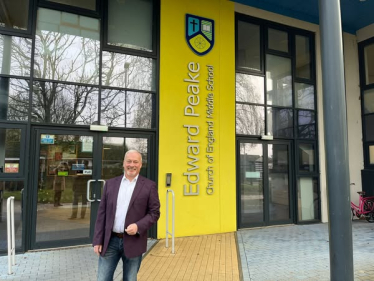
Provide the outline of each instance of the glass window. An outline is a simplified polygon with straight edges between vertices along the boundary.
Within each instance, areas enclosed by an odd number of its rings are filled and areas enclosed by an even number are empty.
[[[34,82],[32,100],[32,122],[67,124],[72,124],[89,125],[98,121],[98,88],[74,85],[62,84],[47,82],[40,82]]]
[[[46,0],[48,1],[63,4],[76,7],[92,10],[96,10],[96,0]]]
[[[366,141],[374,141],[374,115],[366,115],[368,116],[364,116],[365,128]]]
[[[241,225],[245,225],[253,223],[258,223],[264,221],[264,216],[263,212],[264,208],[263,173],[263,149],[261,144],[249,143],[240,143],[240,178],[241,200]]]
[[[314,149],[314,145],[312,144],[300,144],[298,145],[299,155],[299,171],[302,172],[314,172],[315,170],[315,165],[314,156],[315,154]]]
[[[1,0],[0,11],[0,27],[11,28],[21,30],[27,30],[28,28],[29,3],[29,0]]]
[[[292,109],[271,108],[267,108],[267,115],[268,133],[269,133],[275,137],[285,137],[289,138],[293,137],[293,113]]]
[[[0,172],[8,174],[20,173],[20,168],[21,146],[21,129],[11,128],[10,129],[6,128],[0,128]],[[0,190],[1,192],[1,187]]]
[[[297,182],[298,188],[298,211],[299,221],[302,221],[318,219],[318,210],[319,208],[318,203],[319,199],[318,192],[318,186],[317,179],[309,177],[300,177]]]
[[[289,166],[289,153],[287,145],[269,144],[268,147],[268,160],[269,182],[269,219],[272,221],[286,220],[290,218],[290,214],[289,193],[289,174],[288,170]]]
[[[245,68],[249,70],[261,71],[261,58],[260,53],[261,55],[260,46],[260,26],[241,21],[238,21],[238,31],[237,54],[237,66],[240,68]]]
[[[267,100],[267,104],[270,105],[286,106],[291,107],[292,105],[292,86],[291,65],[291,61],[290,59],[272,55],[266,55],[266,72]]]
[[[264,77],[243,74],[237,73],[236,76],[236,102],[244,102],[264,104]]]
[[[14,197],[14,215],[15,237],[15,244],[16,250],[21,249],[22,245],[22,211],[24,206],[23,202],[22,197],[24,186],[24,181],[0,181],[0,251],[4,253],[7,249],[7,199],[12,196]],[[5,260],[3,264],[5,267]]]
[[[257,135],[264,135],[265,120],[264,111],[264,106],[256,106],[244,104],[236,104],[236,134]]]
[[[21,121],[28,121],[29,101],[29,82],[25,80],[9,78],[4,77],[0,77],[0,120]]]
[[[295,39],[296,41],[296,77],[300,78],[311,79],[311,60],[310,55],[311,57],[310,50],[310,40],[309,38],[304,36],[296,35]]]
[[[374,89],[372,89],[364,91],[364,113],[374,113]]]
[[[374,164],[374,145],[369,145],[369,164],[372,164],[370,165]]]
[[[280,51],[288,53],[289,49],[288,33],[283,31],[278,30],[269,28],[268,31],[268,48],[274,50]]]
[[[31,54],[32,40],[27,38],[15,37],[3,35],[0,34],[0,74],[4,74],[22,76],[30,76]]]
[[[146,93],[133,92],[116,90],[105,90],[102,92],[101,115],[101,123],[110,126],[117,127],[140,128],[151,128],[152,124],[152,106],[153,108],[152,94]]]
[[[99,79],[98,73],[99,65],[100,37],[99,20],[73,14],[63,12],[44,9],[39,9],[38,13],[35,49],[35,55],[34,76],[37,78],[65,81],[77,82],[87,84],[99,84]]]
[[[312,85],[301,83],[295,83],[295,92],[296,96],[295,100],[297,109],[298,108],[307,109],[314,109],[314,86]]]
[[[364,56],[365,62],[366,85],[374,83],[374,44],[373,44],[366,46],[364,49]]]
[[[298,136],[299,138],[310,139],[314,139],[316,134],[315,121],[315,113],[312,111],[300,111],[302,110],[298,111]]]
[[[108,15],[108,44],[121,47],[132,48],[147,51],[152,51],[152,42],[153,12],[153,0],[129,0],[123,1],[113,0],[109,0]]]
[[[102,84],[106,86],[125,88],[130,88],[140,90],[155,90],[154,72],[155,64],[154,59],[109,52],[103,52],[103,61]]]

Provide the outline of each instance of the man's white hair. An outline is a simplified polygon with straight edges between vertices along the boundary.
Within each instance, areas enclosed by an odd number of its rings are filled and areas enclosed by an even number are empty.
[[[128,150],[125,154],[124,159],[125,159],[128,153],[134,153],[134,152],[139,154],[140,156],[141,164],[142,162],[142,155],[138,150],[132,149],[130,150]]]

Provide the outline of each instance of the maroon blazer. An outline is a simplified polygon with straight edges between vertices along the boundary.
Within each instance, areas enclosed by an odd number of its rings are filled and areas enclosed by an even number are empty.
[[[136,223],[138,227],[138,235],[129,235],[125,233],[123,239],[124,253],[127,258],[131,258],[139,256],[145,252],[147,248],[147,230],[160,218],[160,204],[157,190],[156,183],[140,175],[139,175],[130,201],[125,221],[125,230],[131,223]],[[93,246],[98,245],[102,245],[101,255],[104,256],[107,250],[113,228],[116,210],[118,193],[123,175],[110,179],[105,184],[97,216],[93,240]]]

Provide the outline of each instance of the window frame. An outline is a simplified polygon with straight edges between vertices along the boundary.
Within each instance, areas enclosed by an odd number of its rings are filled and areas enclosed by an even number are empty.
[[[374,83],[366,84],[366,76],[365,57],[364,50],[366,46],[374,44],[374,37],[368,39],[358,43],[359,67],[360,92],[361,106],[362,133],[363,152],[364,164],[364,169],[374,170],[374,164],[370,164],[370,159],[369,146],[374,144],[374,140],[366,140],[367,135],[366,128],[366,116],[374,115],[374,113],[365,113],[364,110],[365,97],[364,92],[371,89],[374,89]]]
[[[152,1],[153,5],[152,22],[152,51],[145,51],[136,49],[117,46],[112,45],[108,44],[108,31],[109,7],[108,9],[109,4],[109,0],[103,0],[106,2],[103,4],[104,8],[102,24],[102,51],[106,51],[111,52],[126,54],[151,58],[157,58],[159,50],[158,49],[159,33],[157,28],[159,22],[160,5],[159,1]]]
[[[32,38],[33,36],[34,24],[36,24],[34,21],[35,14],[36,8],[35,10],[37,0],[29,0],[28,15],[27,28],[26,30],[16,29],[12,28],[0,27],[0,33],[4,35],[13,36],[23,37]]]

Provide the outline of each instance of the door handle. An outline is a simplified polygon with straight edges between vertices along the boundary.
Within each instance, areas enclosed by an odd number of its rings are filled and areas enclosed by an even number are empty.
[[[87,201],[92,202],[96,201],[95,200],[95,197],[94,199],[90,199],[90,190],[91,182],[93,182],[96,180],[88,180],[87,183],[87,192],[86,197],[87,195]]]
[[[101,187],[104,187],[106,182],[104,179],[100,179],[96,181],[103,182],[103,186]],[[101,199],[96,199],[97,201],[101,201]]]

